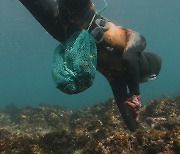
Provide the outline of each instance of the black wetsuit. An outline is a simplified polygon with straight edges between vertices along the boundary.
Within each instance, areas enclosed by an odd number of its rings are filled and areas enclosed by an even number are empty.
[[[145,38],[142,35],[138,34],[136,35],[140,38],[137,41],[133,40],[134,44],[133,42],[129,48],[124,52],[116,51],[116,50],[111,54],[115,54],[121,58],[123,63],[123,72],[121,76],[115,76],[112,78],[123,81],[128,87],[129,91],[130,94],[140,95],[139,87],[139,83],[141,82],[145,82],[149,79],[158,75],[161,68],[161,59],[157,54],[150,52],[144,52],[144,50],[146,46],[146,42]],[[100,19],[104,21],[102,25],[105,26],[106,22],[109,20],[100,15],[96,15],[96,16],[91,27],[90,28],[90,34],[98,26],[95,21],[99,19]],[[97,43],[97,47],[101,49],[102,45],[105,51],[106,45],[103,41],[99,43]],[[104,32],[99,31],[100,32],[96,34],[98,40],[102,37],[103,33]],[[105,65],[106,64],[101,64],[101,66]],[[108,51],[111,52],[113,51]],[[102,53],[97,53],[100,54]]]
[[[46,30],[49,33],[57,40],[61,42],[64,42],[75,30],[76,32],[77,27],[73,26],[69,23],[71,19],[72,19],[80,15],[84,15],[88,6],[88,4],[92,1],[88,0],[40,0],[19,0],[31,13],[36,19]],[[82,16],[84,17],[88,19],[88,16]],[[82,9],[79,12],[79,8],[84,8]]]
[[[32,14],[47,31],[57,40],[63,42],[74,32],[78,28],[69,22],[76,17],[80,17],[85,20],[88,20],[92,18],[94,12],[88,12],[88,6],[91,2],[91,0],[19,0]],[[160,57],[153,53],[143,52],[140,45],[139,49],[137,48],[133,48],[128,51],[123,53],[122,58],[125,72],[124,73],[125,77],[124,81],[128,86],[130,93],[135,94],[139,94],[139,83],[154,74],[156,75],[159,73],[161,66],[161,62]],[[99,15],[95,18],[104,18]],[[90,29],[95,28],[95,25],[92,25]]]
[[[141,82],[145,82],[153,78],[154,76],[154,78],[159,74],[161,67],[161,58],[156,54],[151,52],[139,51],[131,51],[124,52],[122,58],[123,60],[125,72],[125,76],[127,84],[129,89],[129,93],[132,94],[138,95],[140,94],[139,87],[139,83]]]
[[[79,16],[83,20],[87,20],[92,19],[94,12],[89,10],[87,6],[91,4],[91,0],[19,0],[31,13],[36,19],[46,30],[48,32],[57,40],[61,42],[66,41],[71,34],[77,30],[76,26],[72,24],[72,20]],[[127,97],[128,93],[127,89],[127,85],[129,89],[129,92],[133,94],[139,94],[139,82],[145,81],[147,79],[152,75],[156,75],[160,72],[161,62],[160,57],[152,53],[147,52],[143,52],[140,46],[140,49],[132,48],[132,50],[127,50],[122,56],[124,69],[124,73],[117,78],[112,79],[114,80],[109,81],[115,98],[120,111],[125,122],[129,129],[133,131],[137,128],[137,125],[130,120],[133,118],[128,118],[129,116],[127,113],[126,109],[123,104],[123,102]]]

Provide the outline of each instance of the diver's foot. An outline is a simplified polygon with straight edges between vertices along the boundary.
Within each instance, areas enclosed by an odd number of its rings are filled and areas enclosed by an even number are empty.
[[[125,104],[129,112],[132,114],[136,121],[140,120],[139,119],[140,107],[141,109],[140,95],[132,95],[126,99]]]

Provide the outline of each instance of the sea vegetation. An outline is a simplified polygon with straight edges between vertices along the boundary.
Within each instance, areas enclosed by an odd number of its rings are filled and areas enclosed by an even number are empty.
[[[129,132],[120,115],[114,99],[110,99],[103,103],[77,110],[74,110],[56,105],[56,106],[45,104],[41,104],[36,108],[28,106],[20,108],[12,104],[0,109],[0,153],[3,154],[122,154],[178,154],[180,151],[180,116],[179,112],[180,108],[180,96],[172,98],[166,97],[156,100],[152,100],[142,107],[140,116],[141,128],[134,132]]]

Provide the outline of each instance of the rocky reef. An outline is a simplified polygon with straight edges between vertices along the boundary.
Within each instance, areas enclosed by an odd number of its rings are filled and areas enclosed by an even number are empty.
[[[130,132],[126,127],[119,113],[114,99],[110,99],[106,102],[84,108],[85,109],[73,110],[59,106],[55,106],[44,104],[40,104],[38,108],[29,107],[19,108],[14,105],[9,105],[1,109],[0,110],[0,153],[3,154],[79,154],[157,154],[175,154],[180,152],[180,116],[179,112],[180,108],[180,96],[172,98],[165,97],[158,100],[152,100],[142,107],[140,117],[142,128],[134,132]]]

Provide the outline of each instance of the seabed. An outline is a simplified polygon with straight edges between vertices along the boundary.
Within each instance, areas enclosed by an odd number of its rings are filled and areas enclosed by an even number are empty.
[[[178,96],[173,98],[165,97],[158,100],[153,100],[142,107],[140,119],[143,129],[140,129],[134,132],[130,132],[126,127],[119,113],[114,99],[110,99],[106,102],[84,108],[85,109],[73,110],[59,106],[55,106],[44,104],[40,104],[39,107],[35,108],[28,106],[23,108],[19,108],[14,105],[9,105],[0,109],[0,153],[3,154],[122,154],[178,154],[180,151],[180,96]]]

